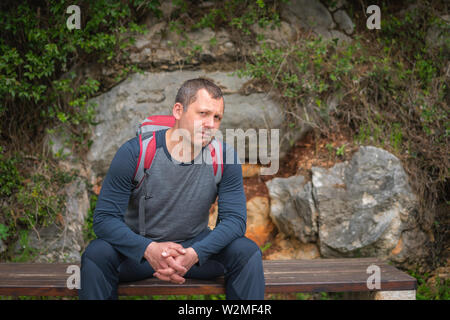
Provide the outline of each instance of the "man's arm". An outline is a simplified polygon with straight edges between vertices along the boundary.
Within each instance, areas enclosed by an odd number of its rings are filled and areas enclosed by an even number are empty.
[[[224,170],[222,179],[218,186],[218,212],[220,223],[202,240],[192,245],[192,247],[198,255],[198,264],[201,265],[208,259],[210,255],[218,253],[226,246],[234,240],[245,235],[247,215],[246,208],[246,200],[243,185],[242,169],[237,154],[232,147],[228,147],[224,143]],[[227,164],[226,158],[234,158],[233,164]]]
[[[172,259],[168,259],[161,253],[168,252],[174,257],[185,254],[184,248],[179,244],[171,242],[157,242],[142,236],[132,231],[124,221],[124,214],[127,209],[129,200],[133,186],[132,178],[137,164],[137,160],[139,152],[139,145],[137,139],[132,139],[123,145],[117,152],[111,164],[104,182],[99,196],[94,214],[93,228],[97,236],[112,244],[114,248],[127,257],[139,263],[144,259],[148,261],[155,271],[164,268],[173,268],[172,272],[176,271],[184,274],[187,270]],[[180,283],[181,278],[174,279]]]
[[[144,257],[145,250],[152,241],[132,231],[124,222],[124,213],[126,212],[133,185],[132,181],[137,162],[139,151],[139,145],[137,139],[132,139],[120,147],[112,161],[110,167],[103,183],[101,191],[97,202],[93,220],[93,227],[96,235],[111,244],[121,253],[137,262],[141,262]]]

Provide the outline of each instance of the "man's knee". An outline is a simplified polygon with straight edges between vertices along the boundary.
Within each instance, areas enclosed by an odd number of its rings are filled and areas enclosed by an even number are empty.
[[[245,237],[241,237],[236,239],[229,244],[226,248],[227,258],[231,259],[242,266],[256,253],[258,253],[262,261],[262,256],[261,251],[256,243],[250,239]]]
[[[86,258],[87,258],[97,264],[101,264],[106,262],[114,258],[117,254],[116,250],[112,246],[112,245],[105,241],[101,239],[93,239],[89,244],[85,250],[81,258],[81,264],[83,265]]]

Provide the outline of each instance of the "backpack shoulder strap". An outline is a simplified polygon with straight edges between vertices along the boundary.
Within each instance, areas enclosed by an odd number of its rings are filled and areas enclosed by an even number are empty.
[[[145,175],[145,170],[149,169],[150,167],[156,151],[156,146],[155,131],[173,127],[175,123],[175,118],[171,115],[154,115],[146,118],[139,126],[136,133],[139,139],[139,146],[140,148],[138,162],[134,173],[133,180],[136,189],[141,184]]]
[[[155,133],[153,132],[150,134],[139,134],[139,139],[140,149],[138,161],[137,166],[134,173],[133,180],[137,190],[140,185],[145,177],[145,171],[150,168],[152,162],[156,151],[156,140]]]
[[[213,139],[208,146],[212,160],[213,171],[216,184],[217,184],[221,181],[223,173],[224,168],[223,159],[223,143],[217,139]]]
[[[139,126],[136,133],[137,135],[145,133],[152,132],[172,127],[175,125],[175,118],[171,115],[154,115],[146,118]]]

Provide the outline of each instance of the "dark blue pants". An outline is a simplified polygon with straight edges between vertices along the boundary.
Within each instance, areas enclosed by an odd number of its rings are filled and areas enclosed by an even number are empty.
[[[234,300],[247,299],[264,299],[265,283],[262,262],[262,255],[258,246],[250,239],[243,237],[233,241],[220,252],[212,256],[201,266],[194,265],[186,274],[184,278],[203,279],[210,279],[224,275],[226,287],[226,298]],[[88,246],[82,256],[81,263],[81,287],[78,291],[80,299],[118,299],[117,291],[119,282],[136,281],[152,277],[154,270],[146,260],[139,264],[120,253],[107,242],[101,239],[94,239]],[[180,244],[186,248],[205,237],[211,231],[207,229],[195,237]]]

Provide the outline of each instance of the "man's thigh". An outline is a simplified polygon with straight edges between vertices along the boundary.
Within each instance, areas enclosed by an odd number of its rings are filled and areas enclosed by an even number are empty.
[[[119,266],[119,282],[125,282],[136,281],[141,280],[152,277],[154,272],[155,272],[147,260],[145,260],[140,263],[138,263],[131,259],[125,258]]]
[[[193,265],[188,271],[185,276],[185,278],[199,279],[203,279],[205,280],[209,279],[213,279],[224,275],[225,269],[223,265],[217,261],[212,259],[208,259],[202,266]]]

